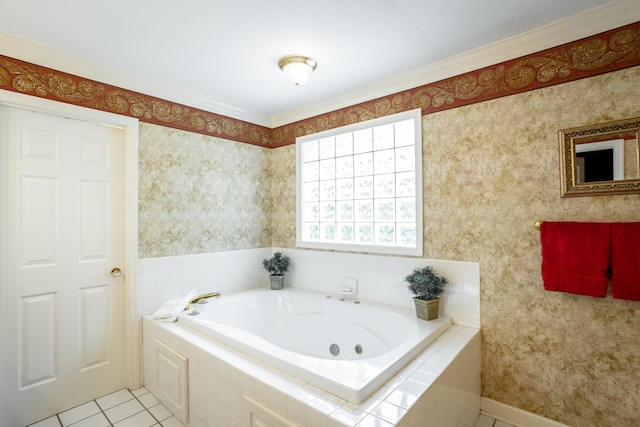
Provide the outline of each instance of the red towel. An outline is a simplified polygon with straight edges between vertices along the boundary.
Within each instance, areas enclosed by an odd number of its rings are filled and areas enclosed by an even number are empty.
[[[612,224],[612,246],[611,265],[612,271],[611,284],[612,294],[614,298],[636,301],[640,301],[640,223],[616,223]]]
[[[545,290],[563,292],[605,298],[608,284],[608,273],[610,257],[611,223],[550,222],[544,221],[541,226],[542,268],[542,276]]]

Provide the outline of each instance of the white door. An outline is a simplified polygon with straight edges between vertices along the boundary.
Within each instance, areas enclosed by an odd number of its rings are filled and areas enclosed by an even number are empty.
[[[123,129],[16,108],[0,107],[0,137],[2,160],[3,200],[8,200],[8,209],[2,214],[3,245],[2,268],[0,344],[2,401],[5,406],[0,424],[10,426],[23,426],[124,387],[125,383],[124,348],[124,272],[117,274],[123,267],[124,210],[123,205],[123,170],[124,136]]]

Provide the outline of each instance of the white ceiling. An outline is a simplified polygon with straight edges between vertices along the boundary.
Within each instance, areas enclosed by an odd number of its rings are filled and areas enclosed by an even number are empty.
[[[590,17],[606,14],[611,4],[623,3],[627,9],[639,4],[638,0],[390,0],[182,0],[178,1],[156,0],[0,0],[0,53],[28,61],[37,55],[37,63],[141,92],[202,108],[265,125],[278,125],[288,117],[300,116],[296,111],[316,112],[332,100],[363,100],[367,93],[372,97],[415,86],[415,75],[425,74],[429,67],[447,59],[546,25],[590,10]],[[294,86],[287,82],[277,66],[278,58],[288,54],[301,54],[314,57],[319,66],[305,86]]]

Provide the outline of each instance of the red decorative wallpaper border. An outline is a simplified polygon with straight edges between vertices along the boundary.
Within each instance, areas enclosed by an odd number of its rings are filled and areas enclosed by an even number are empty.
[[[260,146],[279,147],[295,143],[296,137],[420,107],[423,115],[458,107],[640,65],[640,21],[633,24],[543,51],[433,83],[383,97],[272,129],[98,82],[0,55],[0,89],[21,93],[137,118],[141,121]]]
[[[256,145],[266,146],[270,144],[271,129],[261,126],[135,92],[80,77],[0,55],[0,88],[11,91],[118,114],[137,118],[141,121]]]

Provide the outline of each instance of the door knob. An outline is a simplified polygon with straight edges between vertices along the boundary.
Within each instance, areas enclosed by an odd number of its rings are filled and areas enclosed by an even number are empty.
[[[121,276],[122,272],[120,268],[115,267],[110,271],[110,275],[113,277],[117,277]]]

